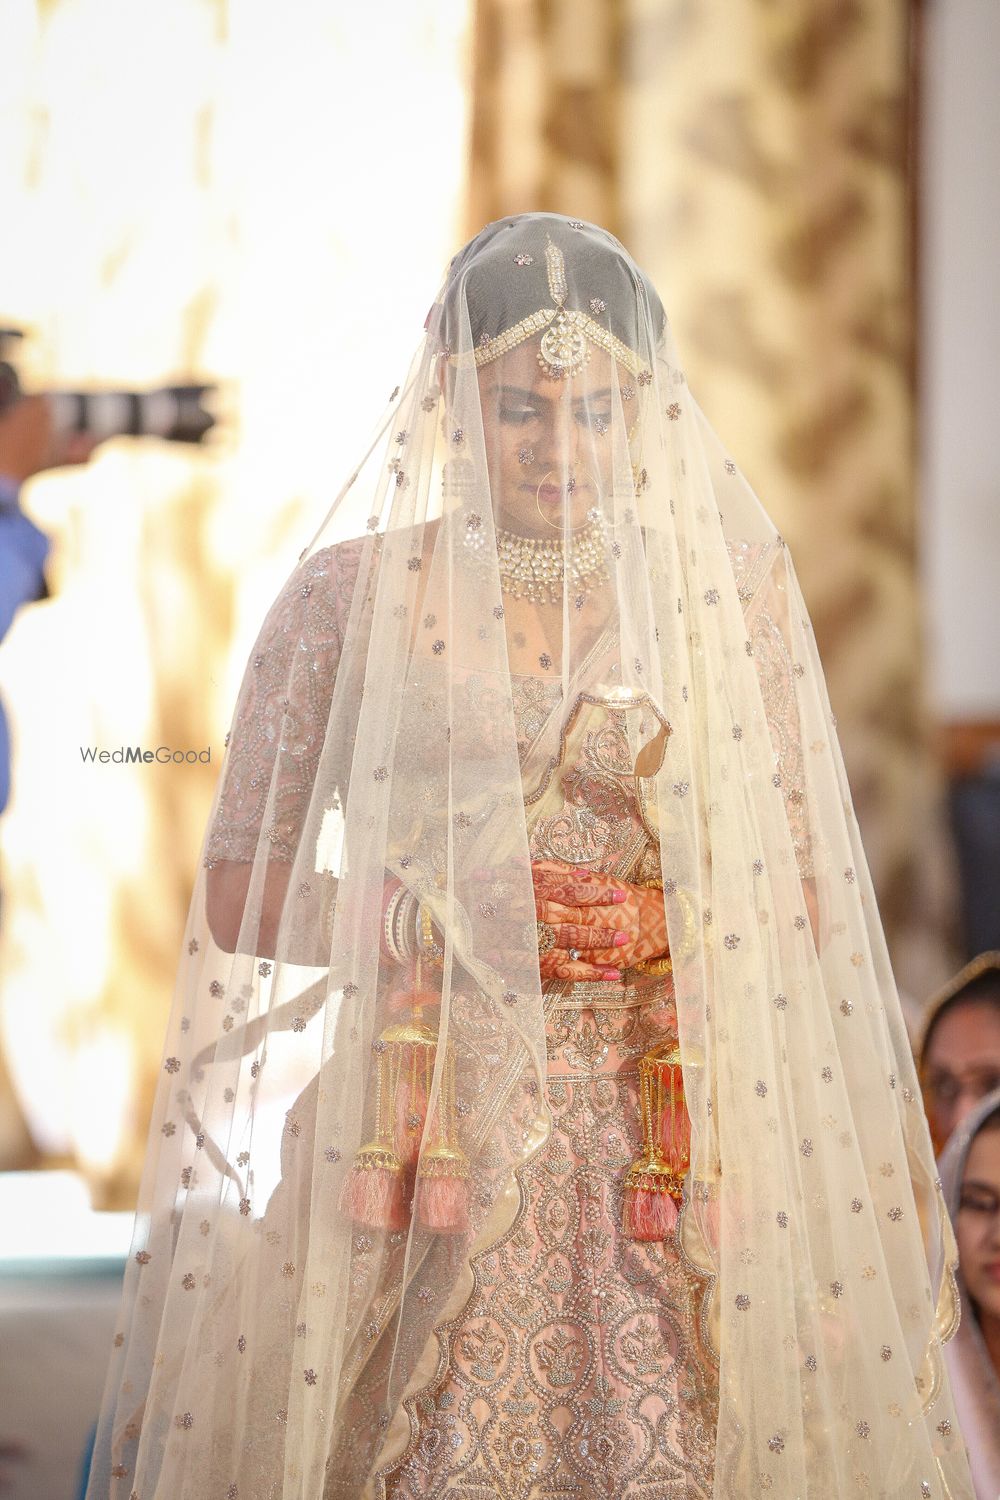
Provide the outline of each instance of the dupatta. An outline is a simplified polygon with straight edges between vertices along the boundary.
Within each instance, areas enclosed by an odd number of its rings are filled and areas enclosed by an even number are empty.
[[[358,1500],[398,1441],[403,1401],[424,1379],[435,1328],[464,1304],[472,1257],[517,1211],[517,1172],[547,1140],[545,986],[540,975],[531,859],[532,791],[562,736],[587,732],[574,708],[593,646],[610,629],[619,702],[648,706],[642,817],[663,885],[690,1147],[680,1231],[686,1248],[712,1272],[720,1389],[716,1495],[972,1497],[971,1483],[940,1348],[956,1328],[955,1253],[909,1047],[806,609],[783,541],[689,392],[657,293],[615,238],[581,221],[530,213],[490,224],[452,260],[412,364],[371,446],[266,616],[240,691],[189,914],[88,1499]],[[561,705],[522,762],[513,693],[526,672],[546,675]]]

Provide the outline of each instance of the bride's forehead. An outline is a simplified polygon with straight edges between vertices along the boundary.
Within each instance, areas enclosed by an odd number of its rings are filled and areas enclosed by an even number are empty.
[[[485,394],[503,386],[515,386],[522,390],[529,390],[548,401],[569,402],[607,390],[613,381],[625,382],[627,376],[610,354],[594,347],[583,366],[568,377],[554,377],[539,360],[540,342],[538,338],[532,338],[478,369],[480,390]]]

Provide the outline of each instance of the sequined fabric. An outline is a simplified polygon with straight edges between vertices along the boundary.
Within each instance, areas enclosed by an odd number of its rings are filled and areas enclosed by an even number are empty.
[[[561,684],[559,680],[549,680],[529,675],[516,675],[512,673],[511,677],[518,745],[518,749],[522,759],[529,745],[534,741],[546,722],[561,694]]]
[[[642,1244],[621,1233],[623,1177],[642,1146],[637,1062],[642,1053],[676,1032],[669,980],[550,986],[546,1033],[551,1134],[537,1155],[516,1172],[521,1205],[509,1230],[473,1258],[474,1290],[462,1313],[436,1330],[440,1353],[437,1375],[408,1405],[412,1436],[404,1457],[385,1469],[376,1483],[379,1500],[460,1497],[464,1500],[640,1500],[695,1500],[712,1495],[718,1390],[716,1361],[702,1325],[712,1282],[688,1261],[675,1235],[663,1243]],[[531,831],[531,855],[639,878],[659,864],[637,801],[634,756],[623,711],[597,700],[589,706],[589,729],[562,740],[563,757],[547,778],[548,795]],[[519,744],[530,743],[558,701],[558,684],[518,677],[515,689]],[[655,728],[650,714],[638,728],[646,736]]]
[[[223,859],[252,862],[262,824],[270,843],[270,858],[291,862],[297,847],[322,748],[345,627],[358,574],[363,542],[359,540],[320,550],[294,571],[264,621],[234,715],[226,772],[205,850],[206,862]],[[273,772],[278,771],[269,818],[265,818]]]
[[[570,995],[550,1009],[547,1033],[552,1133],[537,1157],[517,1172],[521,1207],[509,1232],[473,1259],[475,1290],[461,1316],[439,1329],[442,1373],[409,1404],[413,1436],[405,1457],[379,1478],[378,1500],[434,1500],[441,1495],[469,1500],[708,1500],[712,1493],[718,1391],[716,1363],[702,1324],[711,1284],[686,1258],[675,1237],[659,1245],[624,1239],[621,1229],[622,1180],[641,1143],[636,1058],[665,1033],[650,1018],[664,1015],[630,989],[590,985],[620,997],[605,1008]]]

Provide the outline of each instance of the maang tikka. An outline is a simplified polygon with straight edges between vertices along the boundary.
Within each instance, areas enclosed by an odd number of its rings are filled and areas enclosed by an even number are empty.
[[[572,323],[563,309],[568,292],[564,257],[561,250],[549,238],[545,254],[549,289],[558,312],[541,337],[537,360],[544,372],[552,378],[567,378],[582,369],[589,359],[591,348],[582,330]]]
[[[466,358],[473,357],[478,368],[507,353],[534,335],[541,334],[538,361],[545,373],[553,378],[566,378],[578,372],[587,362],[593,347],[601,348],[637,378],[649,370],[646,361],[587,313],[577,309],[567,309],[568,286],[565,257],[561,249],[548,237],[545,256],[549,294],[552,306],[541,308],[493,337],[485,336],[471,355],[460,354],[450,355],[453,363],[463,363]],[[516,262],[529,267],[533,258],[522,255]]]

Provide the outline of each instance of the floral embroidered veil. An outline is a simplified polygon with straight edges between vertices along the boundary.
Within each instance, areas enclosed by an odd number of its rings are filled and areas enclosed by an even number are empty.
[[[545,985],[540,980],[528,838],[561,774],[567,733],[599,735],[610,719],[631,746],[628,764],[608,769],[634,782],[666,907],[691,1156],[679,1231],[688,1256],[712,1275],[710,1323],[720,1366],[715,1495],[965,1497],[973,1493],[940,1348],[956,1329],[955,1246],[811,628],[786,547],[690,393],[655,289],[612,235],[554,214],[523,214],[489,225],[453,259],[413,361],[361,462],[266,616],[239,695],[188,919],[88,1500],[375,1496],[377,1473],[411,1438],[404,1399],[425,1376],[436,1327],[470,1296],[470,1257],[514,1220],[519,1170],[547,1140]],[[594,828],[614,815],[607,777],[585,789],[565,856],[585,865]],[[360,1235],[348,1209],[361,1194],[385,1190],[383,1224]],[[400,1102],[416,1135],[401,1178],[392,1113]],[[520,449],[510,433],[533,420],[535,437]]]

